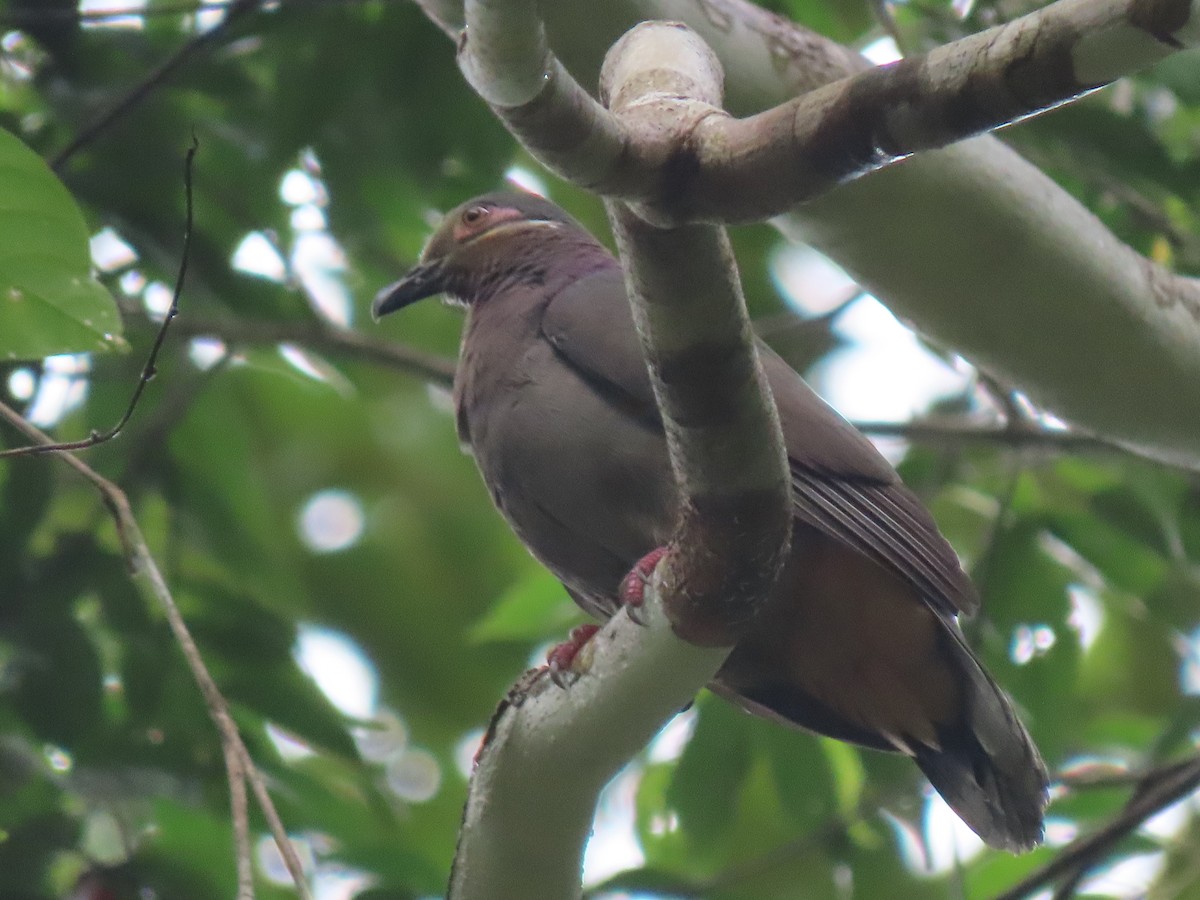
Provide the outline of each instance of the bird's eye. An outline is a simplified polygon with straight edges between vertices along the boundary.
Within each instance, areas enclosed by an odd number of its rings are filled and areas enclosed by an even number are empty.
[[[462,217],[462,222],[467,225],[475,225],[481,222],[488,215],[489,211],[485,206],[472,206],[463,212]]]

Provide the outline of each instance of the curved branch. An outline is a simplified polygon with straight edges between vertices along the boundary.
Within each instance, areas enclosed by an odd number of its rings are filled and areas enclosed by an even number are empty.
[[[779,420],[759,367],[731,253],[723,231],[702,225],[660,233],[621,206],[609,208],[621,249],[635,317],[647,356],[682,501],[683,518],[650,584],[645,628],[618,614],[584,648],[583,673],[564,695],[542,671],[528,676],[496,714],[472,780],[450,887],[453,900],[578,896],[582,854],[601,788],[696,691],[711,679],[775,581],[790,540],[790,483]],[[709,50],[687,30],[661,25],[636,30],[612,50],[606,81],[617,117],[663,96],[664,80],[683,114],[665,118],[686,125],[690,109],[720,100],[720,70]],[[653,43],[654,70],[637,65],[639,44]]]
[[[943,150],[928,151],[853,181],[774,220],[789,237],[816,245],[903,318],[1081,429],[1110,437],[1143,453],[1186,466],[1200,463],[1200,386],[1200,284],[1167,271],[1123,245],[1100,221],[1050,179],[993,138],[977,138]],[[598,68],[602,48],[641,18],[675,18],[689,23],[718,52],[728,74],[730,109],[743,114],[790,101],[795,94],[864,70],[869,64],[849,50],[741,0],[560,0],[544,6],[549,45],[583,81]],[[1040,13],[1070,29],[1076,15],[1097,29],[1078,41],[1080,68],[1061,84],[1085,84],[1169,50],[1172,42],[1196,42],[1195,1],[1066,0]],[[580,153],[591,156],[585,117],[543,117],[549,135],[568,136]],[[447,29],[462,23],[459,0],[421,0],[423,7]],[[614,152],[607,137],[588,165],[586,182],[594,184]],[[939,52],[953,71],[956,44]],[[536,132],[535,117],[518,124]],[[629,192],[614,176],[612,183],[623,195]],[[1120,10],[1132,16],[1123,28]]]

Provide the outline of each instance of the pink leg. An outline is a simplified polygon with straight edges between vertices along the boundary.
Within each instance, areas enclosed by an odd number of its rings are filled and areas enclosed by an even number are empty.
[[[638,618],[634,611],[640,608],[644,602],[645,589],[657,565],[667,552],[668,547],[658,547],[647,554],[635,564],[633,568],[623,579],[620,587],[619,596],[620,601],[634,621],[643,624]]]
[[[548,668],[555,683],[562,687],[566,686],[566,675],[570,670],[574,660],[582,648],[596,633],[601,626],[595,624],[585,624],[576,627],[569,633],[568,640],[555,646],[547,655]]]

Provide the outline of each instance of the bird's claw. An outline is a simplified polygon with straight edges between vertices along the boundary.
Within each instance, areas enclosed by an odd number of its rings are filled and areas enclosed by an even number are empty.
[[[659,562],[667,552],[668,547],[657,547],[639,560],[621,582],[619,594],[621,603],[632,621],[639,625],[645,625],[646,621],[640,612],[645,600],[645,590]]]
[[[595,634],[599,630],[599,626],[594,624],[586,624],[575,627],[568,635],[568,639],[552,648],[547,655],[547,667],[552,681],[559,687],[565,689],[579,677],[579,673],[572,670],[572,666],[580,651]]]

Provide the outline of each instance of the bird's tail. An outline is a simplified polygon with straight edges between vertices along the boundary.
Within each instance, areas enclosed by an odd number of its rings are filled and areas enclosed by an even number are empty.
[[[1047,800],[1048,774],[1039,753],[1013,709],[1009,698],[983,669],[953,626],[944,630],[947,651],[956,658],[964,678],[965,700],[961,719],[952,727],[939,729],[940,750],[920,745],[914,747],[916,763],[954,811],[989,845],[1015,852],[1028,850],[1042,840],[1043,813]]]

